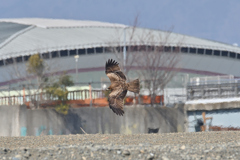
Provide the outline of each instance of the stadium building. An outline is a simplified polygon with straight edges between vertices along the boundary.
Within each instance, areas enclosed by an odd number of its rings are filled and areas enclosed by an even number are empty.
[[[137,37],[141,36],[143,32],[150,32],[163,37],[169,34],[169,32],[158,30],[154,30],[137,27],[132,42],[128,42],[131,26],[126,25],[92,21],[53,19],[29,18],[24,18],[20,19],[0,19],[0,87],[3,89],[12,86],[20,86],[20,84],[26,83],[26,79],[22,78],[26,73],[26,62],[31,55],[38,54],[48,63],[50,73],[66,73],[72,76],[76,84],[86,84],[90,82],[101,82],[107,79],[104,71],[105,67],[105,62],[110,58],[116,59],[116,55],[111,50],[112,45],[128,46],[151,45],[140,42]],[[181,34],[171,33],[168,41],[165,45],[169,49],[165,52],[170,52],[181,43],[179,52],[181,53],[180,64],[180,68],[177,75],[173,80],[175,83],[174,88],[183,88],[191,77],[222,76],[231,75],[234,77],[240,77],[240,48],[235,45],[231,45]],[[96,88],[101,88],[102,83],[96,84],[92,86]],[[118,35],[119,43],[113,43]]]

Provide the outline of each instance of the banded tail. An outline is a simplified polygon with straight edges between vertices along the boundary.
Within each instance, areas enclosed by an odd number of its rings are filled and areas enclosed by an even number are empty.
[[[128,91],[134,92],[135,93],[139,93],[140,89],[140,86],[139,79],[135,79],[137,80],[134,80],[128,83]]]

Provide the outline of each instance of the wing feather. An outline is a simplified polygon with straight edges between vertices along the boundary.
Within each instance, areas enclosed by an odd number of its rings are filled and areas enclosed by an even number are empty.
[[[117,87],[115,87],[117,88],[113,90],[109,95],[108,102],[109,102],[109,106],[113,111],[115,113],[118,115],[121,115],[121,117],[124,113],[123,109],[124,101],[123,102],[125,95],[126,97],[127,90],[123,91],[121,86]]]
[[[121,79],[125,81],[126,81],[126,77],[121,70],[119,66],[119,62],[118,64],[115,60],[112,59],[109,59],[106,63],[105,68],[105,72],[107,76],[109,73],[113,73],[119,77],[119,79]]]
[[[111,92],[109,95],[108,100],[110,109],[112,109],[114,113],[115,113],[122,116],[124,113],[123,109],[124,101],[123,101],[126,95],[127,91],[128,90],[123,90],[123,88],[122,84],[124,84],[126,80],[126,77],[120,69],[119,64],[114,60],[110,59],[106,62],[105,71],[106,75],[108,76],[111,82]]]

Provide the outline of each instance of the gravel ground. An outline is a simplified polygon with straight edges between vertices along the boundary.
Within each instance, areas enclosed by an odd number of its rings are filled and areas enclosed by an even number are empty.
[[[59,160],[64,159],[81,159],[85,160],[92,159],[102,159],[106,160],[119,159],[160,159],[164,160],[177,159],[232,159],[240,159],[240,132],[232,132],[214,132],[192,133],[176,133],[154,134],[137,134],[133,135],[107,134],[96,134],[74,135],[48,136],[40,136],[36,137],[32,136],[26,137],[0,137],[0,159],[9,159],[13,160],[28,159],[42,159],[46,160],[55,159]]]

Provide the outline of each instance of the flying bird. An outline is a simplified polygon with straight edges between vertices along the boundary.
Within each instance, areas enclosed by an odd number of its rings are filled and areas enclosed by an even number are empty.
[[[108,76],[111,82],[111,85],[107,88],[111,91],[108,98],[108,100],[110,109],[112,109],[114,113],[115,113],[118,115],[123,116],[124,112],[123,107],[124,103],[124,99],[127,93],[127,91],[130,91],[135,93],[139,93],[140,87],[139,83],[139,79],[134,80],[128,83],[126,81],[126,77],[119,67],[119,63],[112,59],[110,59],[106,62],[105,71],[106,75]]]

